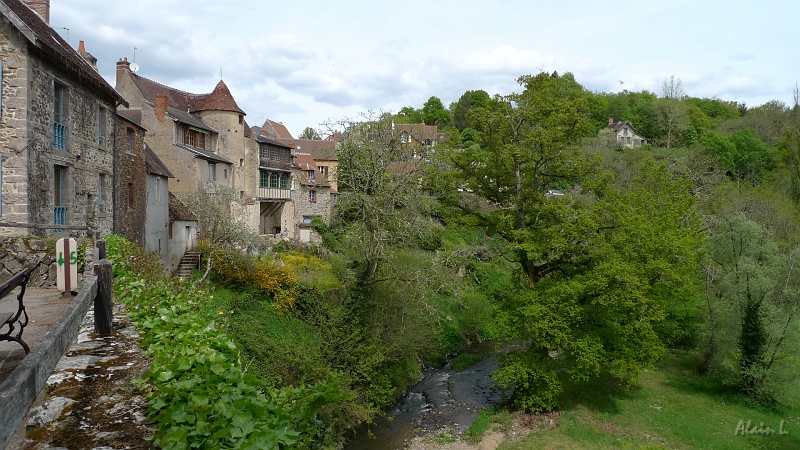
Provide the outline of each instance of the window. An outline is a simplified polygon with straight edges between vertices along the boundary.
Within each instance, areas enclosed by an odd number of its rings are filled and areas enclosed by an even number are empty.
[[[280,178],[280,188],[283,189],[288,189],[288,184],[289,178],[288,174],[282,174]]]
[[[106,191],[105,187],[106,183],[106,174],[100,173],[98,179],[97,195],[98,207],[98,212],[102,214],[106,212],[105,191]]]
[[[127,145],[126,150],[128,154],[134,154],[134,150],[135,134],[134,130],[130,128],[127,128]]]
[[[209,163],[208,166],[208,180],[211,181],[216,181],[216,164],[214,163]]]
[[[326,166],[318,166],[318,169],[324,179],[327,179],[328,175],[328,167]]]
[[[314,170],[307,170],[307,177],[310,182],[313,182],[315,177],[314,176]]]
[[[227,179],[228,179],[228,170],[226,169],[224,169],[224,178]]]
[[[314,190],[310,190],[309,193],[309,202],[312,203],[316,203],[317,199],[317,192]]]
[[[272,188],[278,188],[279,186],[279,182],[280,174],[278,173],[271,173],[270,176],[270,183],[269,187]]]
[[[156,195],[156,203],[161,203],[161,178],[156,178],[156,189],[155,187]]]
[[[173,239],[173,225],[175,225],[171,222],[170,221],[168,228],[168,237],[169,239]]]
[[[127,206],[129,209],[133,209],[135,205],[134,190],[133,185],[134,184],[129,182],[128,184],[127,197]]]
[[[202,149],[206,149],[209,142],[207,138],[209,132],[195,127],[187,126],[183,126],[179,128],[177,139],[178,142],[187,145]]]
[[[54,102],[54,148],[58,150],[66,151],[66,143],[65,139],[66,135],[65,112],[64,104],[65,96],[65,87],[58,82],[54,82],[53,98]]]
[[[54,183],[53,187],[54,201],[54,224],[59,225],[66,225],[66,210],[64,190],[66,185],[67,167],[55,165],[54,168]],[[63,229],[58,229],[55,231],[63,231]]]
[[[268,188],[269,186],[269,172],[264,171],[260,171],[259,174],[260,174],[259,187],[262,188]]]
[[[106,128],[106,109],[99,105],[98,110],[98,143],[101,147],[105,145]]]
[[[312,222],[312,217],[310,216],[303,216],[303,224],[311,224]]]

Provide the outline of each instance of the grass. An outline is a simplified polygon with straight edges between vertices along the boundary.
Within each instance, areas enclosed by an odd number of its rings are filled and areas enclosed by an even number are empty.
[[[454,371],[458,372],[462,371],[479,362],[484,358],[482,356],[464,352],[455,357],[451,362],[451,367]]]
[[[784,406],[771,409],[755,404],[695,374],[683,365],[677,357],[673,356],[665,361],[660,368],[647,372],[644,376],[640,387],[627,392],[610,383],[598,383],[593,386],[579,385],[568,386],[564,393],[572,400],[562,402],[563,407],[558,426],[546,431],[534,432],[518,442],[507,442],[500,446],[501,450],[527,449],[664,448],[740,449],[744,448],[787,449],[800,449],[800,406]],[[748,420],[752,422],[749,430],[762,424],[775,430],[771,435],[764,434],[744,435],[735,431],[744,429]],[[779,434],[781,424],[783,429],[787,434]]]

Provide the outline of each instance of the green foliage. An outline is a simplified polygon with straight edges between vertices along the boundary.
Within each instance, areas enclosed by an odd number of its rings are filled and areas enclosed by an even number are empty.
[[[255,377],[241,371],[236,345],[214,323],[202,319],[195,307],[199,304],[198,291],[190,284],[163,277],[151,277],[144,281],[140,274],[128,267],[128,272],[117,277],[115,284],[116,296],[127,304],[131,319],[141,334],[141,344],[145,349],[150,360],[150,367],[144,374],[141,382],[152,386],[148,394],[150,405],[147,411],[159,428],[153,438],[154,444],[162,448],[275,448],[291,448],[300,446],[299,433],[291,429],[291,417],[261,392],[261,385]],[[112,238],[108,250],[116,254],[127,247],[123,238]]]
[[[310,127],[306,127],[301,133],[298,137],[298,139],[313,140],[320,140],[322,139],[320,135],[315,129]]]
[[[702,369],[723,378],[734,376],[742,393],[763,400],[772,400],[775,385],[770,371],[785,360],[786,351],[784,345],[792,340],[796,332],[794,322],[798,309],[797,297],[800,281],[795,269],[796,254],[785,255],[781,253],[771,234],[741,214],[715,223],[707,242],[708,256],[703,265],[706,275],[706,296],[708,300],[709,327]]]
[[[422,120],[427,125],[435,125],[440,127],[448,125],[450,121],[450,113],[444,106],[442,102],[438,97],[432,96],[424,103],[422,110]]]
[[[479,362],[484,358],[479,355],[468,353],[461,353],[451,361],[451,367],[454,371],[459,372],[464,370]]]

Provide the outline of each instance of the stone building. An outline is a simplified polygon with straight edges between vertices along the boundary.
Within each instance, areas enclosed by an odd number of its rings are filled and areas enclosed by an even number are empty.
[[[116,79],[116,88],[129,103],[129,109],[139,111],[142,126],[147,130],[145,141],[174,176],[169,182],[169,191],[176,194],[194,192],[202,189],[206,183],[213,183],[238,189],[237,171],[244,163],[246,148],[244,128],[244,112],[239,108],[224,82],[220,81],[210,94],[193,94],[169,87],[138,75],[131,70],[131,64],[124,58],[117,62]]]
[[[314,218],[320,218],[326,223],[330,220],[336,200],[338,194],[332,189],[327,177],[322,173],[310,153],[295,152],[295,166],[298,173],[296,189],[292,189],[292,196],[295,228],[292,233],[295,238],[303,242],[307,242],[316,238],[311,232],[311,223]]]
[[[85,227],[104,234],[112,231],[115,206],[113,188],[115,144],[113,137],[116,107],[128,104],[97,72],[94,58],[86,52],[83,43],[77,52],[49,26],[49,1],[35,1],[3,0],[0,4],[0,59],[2,79],[0,94],[0,235],[9,235],[66,233],[75,227]],[[64,228],[41,228],[63,224]]]
[[[117,233],[127,238],[133,243],[141,247],[145,247],[146,211],[146,201],[147,197],[146,186],[145,147],[144,141],[145,129],[138,125],[139,120],[132,111],[120,110],[117,119],[117,130],[116,137],[118,152],[117,156],[118,204],[115,217]]]

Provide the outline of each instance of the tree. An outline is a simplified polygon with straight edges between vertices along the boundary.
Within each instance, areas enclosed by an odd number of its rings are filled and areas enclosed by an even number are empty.
[[[207,269],[203,279],[208,275],[211,267],[212,258],[217,256],[215,250],[233,247],[248,252],[262,252],[267,250],[267,242],[253,229],[248,226],[244,220],[243,213],[243,204],[238,192],[234,188],[213,183],[207,183],[201,190],[184,194],[178,197],[198,220],[198,239],[207,243],[210,252],[207,256]]]
[[[664,79],[662,83],[662,97],[657,100],[655,109],[659,122],[661,128],[666,136],[664,141],[667,148],[670,148],[676,138],[678,138],[688,123],[687,113],[685,105],[683,101],[685,97],[681,81],[673,76],[670,76],[669,80]]]
[[[423,121],[422,115],[422,111],[409,106],[401,108],[399,112],[395,116],[397,123],[404,123],[417,124]]]
[[[460,97],[458,101],[451,106],[451,112],[453,119],[453,124],[457,129],[462,130],[471,127],[471,123],[468,119],[468,113],[473,108],[486,106],[491,99],[488,93],[482,90],[477,90],[475,91],[467,91]]]
[[[773,380],[773,369],[785,359],[787,339],[796,334],[795,323],[800,297],[798,273],[798,250],[786,255],[779,250],[770,232],[741,214],[719,220],[713,227],[707,241],[708,253],[703,262],[706,279],[706,295],[710,327],[706,345],[704,369],[721,372],[736,372],[739,386],[743,393],[757,398],[770,399],[771,395],[769,383]]]
[[[301,133],[298,137],[298,139],[313,140],[321,140],[321,137],[319,133],[314,129],[310,127],[306,127]]]
[[[423,243],[432,238],[430,218],[426,210],[430,208],[429,198],[419,193],[420,158],[426,156],[427,146],[414,147],[402,142],[401,136],[394,131],[391,115],[368,113],[359,120],[342,120],[334,127],[345,130],[337,151],[338,159],[337,178],[340,195],[337,205],[334,227],[339,229],[344,240],[343,247],[358,251],[359,255],[353,257],[360,265],[360,276],[366,283],[375,276],[381,264],[387,261],[391,248]]]
[[[449,151],[454,181],[460,181],[464,192],[457,206],[477,218],[489,231],[505,240],[504,256],[518,263],[525,280],[518,294],[499,300],[499,322],[509,338],[527,343],[523,348],[504,357],[495,378],[501,384],[515,386],[515,400],[520,407],[536,411],[554,408],[561,384],[559,372],[567,373],[574,380],[586,380],[608,372],[628,384],[635,383],[642,370],[661,356],[668,336],[660,334],[665,321],[678,314],[690,297],[679,295],[685,287],[698,246],[697,222],[690,210],[693,201],[688,180],[671,175],[665,167],[644,159],[626,189],[617,188],[595,155],[585,155],[573,148],[589,129],[587,93],[569,73],[556,77],[544,73],[519,78],[523,93],[494,98],[487,107],[471,111],[470,116],[478,133],[479,146]],[[544,194],[555,187],[569,191],[565,196],[549,197]],[[481,201],[468,201],[473,195]]]
[[[424,103],[422,111],[422,118],[425,124],[429,125],[444,126],[449,124],[450,118],[450,113],[444,106],[442,102],[438,97],[432,96]]]

